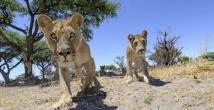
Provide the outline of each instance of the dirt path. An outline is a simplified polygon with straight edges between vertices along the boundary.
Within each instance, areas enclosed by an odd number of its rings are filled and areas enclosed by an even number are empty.
[[[115,77],[103,77],[99,79],[104,87],[101,90],[100,95],[95,96],[92,94],[85,98],[76,97],[80,90],[79,86],[79,82],[75,81],[72,82],[72,90],[74,103],[71,109],[72,110],[116,110],[114,109],[121,110],[214,110],[214,78],[210,78],[205,80],[197,80],[192,78],[177,76],[168,80],[162,81],[158,80],[154,80],[157,82],[153,85],[149,85],[143,82],[138,82],[136,81],[129,84],[125,84],[123,78]],[[49,107],[59,98],[61,92],[59,85],[54,85],[56,86],[44,87],[35,86],[31,87],[0,87],[0,110],[53,110]]]

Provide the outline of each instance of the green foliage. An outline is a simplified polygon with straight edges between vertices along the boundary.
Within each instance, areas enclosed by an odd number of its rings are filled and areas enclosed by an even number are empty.
[[[61,16],[64,17],[70,17],[72,13],[76,12],[80,12],[84,17],[84,24],[82,29],[83,35],[87,40],[91,39],[93,34],[92,31],[92,27],[99,27],[100,24],[107,18],[111,18],[116,16],[116,10],[118,9],[119,5],[116,3],[110,2],[106,0],[95,0],[97,1],[91,0],[76,0],[72,2],[69,0],[65,0],[58,3],[60,4],[59,7],[57,7],[60,13],[62,13],[58,15],[64,15],[62,14],[63,12],[65,16]]]
[[[115,66],[113,65],[105,65],[105,70],[110,70],[115,71],[119,69]]]
[[[51,17],[57,19],[62,18],[66,18],[70,17],[73,13],[77,12],[81,13],[84,17],[84,25],[82,28],[83,36],[88,40],[92,39],[92,35],[93,35],[92,31],[92,27],[99,27],[100,24],[107,18],[112,18],[116,16],[116,12],[119,7],[119,4],[106,0],[71,0],[26,0],[28,3],[29,1],[30,11],[26,5],[25,1],[9,0],[4,0],[0,2],[0,7],[6,7],[6,10],[0,10],[0,18],[2,19],[0,22],[3,22],[0,24],[8,25],[8,23],[12,23],[13,19],[14,18],[16,14],[14,13],[18,13],[18,15],[23,15],[32,16],[36,17],[39,14],[46,14]]]
[[[11,43],[15,43],[13,44],[17,43],[20,47],[24,48],[24,43],[22,37],[16,32],[14,32],[7,30],[0,29],[0,30],[2,33],[0,35],[0,57],[4,57],[4,58],[8,63],[12,61],[14,58],[17,59],[21,59],[20,56],[21,53],[20,52],[15,50],[10,44]],[[3,38],[4,35],[7,39],[7,40]]]
[[[39,42],[36,44],[35,44],[34,48],[38,50],[42,50],[40,51],[36,51],[38,52],[34,53],[34,57],[33,57],[35,62],[48,61],[51,59],[51,52],[48,48],[45,41],[41,41]]]
[[[24,74],[21,74],[19,75],[14,79],[19,80],[24,80],[25,79],[24,75],[25,76]]]
[[[180,62],[188,62],[191,58],[187,56],[180,56],[179,59]]]
[[[199,58],[210,60],[214,60],[214,52],[208,52],[204,54],[198,57],[201,57]]]
[[[6,6],[12,11],[10,12],[14,12],[13,14],[15,14],[15,12],[22,12],[23,12],[24,8],[24,6],[21,6],[23,5],[19,2],[16,1],[18,0],[1,0],[0,5],[1,6],[7,5]]]
[[[7,63],[11,63],[14,58],[16,59],[20,59],[20,53],[15,50],[14,49],[13,47],[9,45],[8,40],[7,42],[8,39],[9,41],[9,42],[16,43],[17,43],[21,46],[23,47],[22,40],[19,34],[18,33],[6,30],[4,30],[0,29],[0,30],[2,33],[0,35],[0,58],[3,58]],[[7,40],[5,40],[3,37],[3,35],[8,38],[7,39]]]
[[[41,51],[36,51],[38,52],[34,53],[33,58],[34,64],[38,66],[39,69],[43,72],[44,72],[44,69],[51,65],[51,62],[52,54],[50,50],[48,48],[45,41],[41,41],[36,44],[35,45],[35,49],[39,50]]]
[[[25,42],[24,37],[19,34],[19,33],[8,30],[2,29],[0,29],[2,33],[6,36],[9,41],[8,43],[8,41],[3,38],[1,34],[0,37],[0,46],[2,47],[7,46],[11,46],[9,42],[14,43],[15,44],[16,44],[22,48],[24,49],[25,45]]]
[[[0,1],[0,5],[1,11],[0,9],[0,26],[4,26],[13,21],[13,17],[14,17],[16,13],[21,13],[25,11],[23,6],[20,4],[22,3],[20,3],[15,0],[2,0]],[[5,22],[3,23],[1,23],[1,22]]]

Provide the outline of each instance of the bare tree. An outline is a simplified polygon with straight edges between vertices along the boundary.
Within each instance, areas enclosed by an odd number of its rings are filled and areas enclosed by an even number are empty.
[[[115,62],[122,72],[122,74],[125,74],[126,68],[125,67],[125,63],[124,56],[119,56],[115,57],[114,63]]]
[[[158,37],[157,39],[157,43],[155,44],[154,51],[149,58],[150,60],[154,61],[156,65],[161,66],[169,66],[175,64],[178,60],[178,59],[182,52],[181,53],[181,48],[178,48],[175,46],[179,38],[178,36],[171,36],[171,38],[167,32],[160,32],[161,37]]]

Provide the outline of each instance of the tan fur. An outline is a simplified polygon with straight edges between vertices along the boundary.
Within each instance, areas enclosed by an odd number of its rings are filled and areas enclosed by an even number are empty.
[[[127,63],[127,72],[125,77],[126,83],[128,83],[134,80],[133,75],[133,71],[136,77],[138,81],[142,79],[138,74],[140,72],[144,73],[143,74],[143,78],[146,83],[149,83],[149,80],[147,67],[147,63],[145,59],[145,55],[147,43],[147,31],[145,31],[141,34],[134,35],[130,34],[128,35],[128,39],[129,41],[126,53]]]
[[[85,91],[91,84],[94,77],[95,79],[95,65],[94,60],[91,56],[90,49],[85,39],[81,36],[81,32],[80,30],[83,23],[83,17],[80,13],[75,13],[70,19],[64,20],[58,20],[54,21],[49,18],[48,16],[44,15],[43,14],[38,17],[37,22],[39,26],[40,26],[46,37],[47,44],[50,50],[54,53],[54,57],[57,62],[59,66],[59,71],[60,83],[62,87],[63,91],[63,93],[59,101],[54,106],[55,108],[68,105],[71,104],[72,98],[71,100],[70,79],[69,68],[73,68],[72,69],[76,74],[76,75],[81,77],[82,79],[82,90]],[[84,79],[81,73],[82,68],[85,68],[87,75]],[[94,82],[97,84],[100,82]]]

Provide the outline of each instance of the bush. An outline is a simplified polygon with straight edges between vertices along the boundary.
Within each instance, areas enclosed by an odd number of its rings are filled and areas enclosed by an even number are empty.
[[[24,75],[25,77],[24,73],[19,75],[14,79],[17,80],[24,80],[25,79]]]
[[[200,58],[214,61],[214,52],[208,52],[204,54],[203,54],[200,56],[198,57]]]
[[[188,62],[191,58],[187,56],[180,56],[179,58],[179,62]]]

